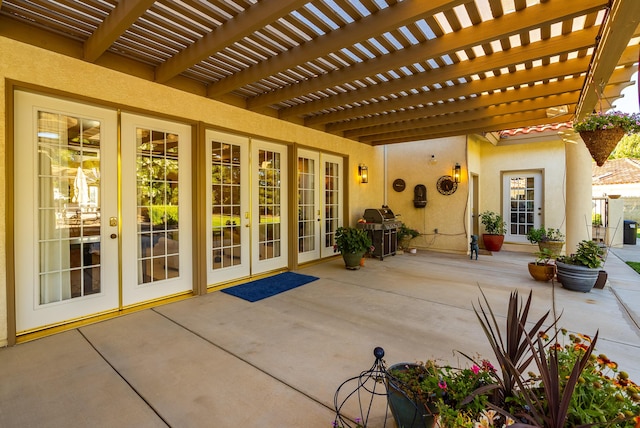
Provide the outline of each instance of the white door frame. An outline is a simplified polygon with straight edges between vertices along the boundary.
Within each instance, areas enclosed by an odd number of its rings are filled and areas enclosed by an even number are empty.
[[[509,242],[520,243],[528,242],[527,237],[528,230],[532,227],[539,228],[543,222],[542,194],[543,190],[542,171],[538,170],[523,170],[519,171],[507,171],[502,173],[503,199],[503,216],[507,230],[505,237],[505,241]],[[514,189],[511,188],[513,183]]]

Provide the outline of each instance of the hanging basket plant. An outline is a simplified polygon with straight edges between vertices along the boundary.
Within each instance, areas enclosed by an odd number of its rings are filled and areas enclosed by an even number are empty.
[[[631,134],[640,132],[640,115],[636,113],[634,114],[623,113],[618,111],[612,111],[607,113],[594,113],[587,116],[581,121],[574,122],[573,127],[575,131],[579,133],[590,153],[598,166],[602,166],[605,162],[620,140],[626,134]]]

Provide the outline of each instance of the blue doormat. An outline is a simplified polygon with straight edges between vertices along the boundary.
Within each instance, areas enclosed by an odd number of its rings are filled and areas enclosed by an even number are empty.
[[[221,290],[222,292],[251,302],[255,302],[303,285],[318,279],[317,277],[290,272],[285,272],[280,274]]]

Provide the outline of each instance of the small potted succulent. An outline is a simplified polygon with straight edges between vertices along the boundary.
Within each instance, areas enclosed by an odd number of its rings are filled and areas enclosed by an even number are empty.
[[[578,245],[576,252],[570,255],[558,257],[556,261],[557,271],[557,278],[564,288],[575,291],[588,292],[593,288],[600,274],[600,268],[603,264],[604,260],[604,249],[597,243],[590,240],[583,240]]]
[[[485,233],[482,234],[483,242],[486,249],[490,251],[500,251],[504,241],[504,235],[506,232],[506,227],[503,218],[497,213],[490,211],[486,211],[480,214],[481,221],[485,228]]]

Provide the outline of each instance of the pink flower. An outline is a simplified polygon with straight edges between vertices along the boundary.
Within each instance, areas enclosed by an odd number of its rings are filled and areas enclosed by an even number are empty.
[[[445,390],[447,389],[447,385],[445,381],[444,380],[440,380],[438,383],[438,387],[443,390]]]
[[[477,375],[480,371],[480,368],[476,365],[474,364],[471,368],[472,372]]]

